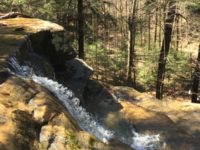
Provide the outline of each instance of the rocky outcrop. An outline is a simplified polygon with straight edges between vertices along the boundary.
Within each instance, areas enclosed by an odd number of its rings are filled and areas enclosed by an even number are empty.
[[[27,60],[30,55],[30,51],[32,51],[47,59],[54,66],[63,65],[65,61],[75,58],[76,52],[70,47],[68,45],[67,33],[64,31],[63,27],[59,26],[59,25],[38,19],[32,18],[14,18],[12,19],[6,19],[0,20],[0,48],[1,64],[11,55],[16,54],[22,60]]]
[[[57,70],[57,77],[59,81],[71,89],[80,100],[81,100],[82,104],[84,104],[83,95],[82,95],[84,91],[87,81],[92,74],[93,73],[93,69],[84,62],[83,60],[77,58],[75,59],[66,61],[65,64],[64,69],[63,69],[60,71]]]
[[[91,73],[91,69],[83,62],[77,59],[72,60],[76,54],[74,50],[66,44],[68,41],[67,36],[62,27],[56,24],[38,19],[32,18],[15,18],[0,20],[0,102],[0,149],[11,150],[27,150],[31,149],[44,150],[46,149],[53,150],[57,149],[62,150],[89,150],[93,149],[100,150],[128,150],[132,148],[114,139],[108,142],[107,144],[100,141],[88,132],[82,131],[76,122],[65,107],[59,103],[57,98],[53,94],[43,87],[35,83],[31,80],[22,78],[14,75],[9,72],[7,68],[14,70],[16,69],[10,66],[10,57],[15,56],[21,64],[27,65],[34,69],[36,74],[43,74],[43,75],[53,79],[57,78],[65,84],[67,84],[72,81],[77,83],[80,88],[79,92],[82,91],[85,84],[85,80]],[[66,78],[61,78],[62,72]]]
[[[160,134],[160,142],[156,149],[160,150],[165,149],[173,150],[177,149],[190,150],[198,150],[200,145],[198,141],[199,137],[199,116],[199,111],[200,106],[196,106],[190,103],[182,101],[170,101],[166,100],[162,102],[156,100],[152,97],[147,94],[141,93],[131,88],[127,87],[115,87],[108,85],[102,85],[96,81],[91,81],[87,84],[85,93],[86,105],[89,111],[101,119],[103,123],[107,125],[109,128],[114,130],[118,132],[118,135],[120,135],[120,131],[126,133],[128,128],[132,125],[136,131],[143,134],[151,135]]]
[[[63,150],[67,149],[71,150],[80,149],[88,150],[93,148],[101,150],[122,149],[128,148],[127,146],[114,141],[107,145],[99,141],[93,136],[86,132],[80,130],[80,129],[74,120],[70,116],[67,111],[59,104],[54,96],[45,89],[29,80],[24,80],[14,76],[11,76],[6,79],[5,77],[3,82],[0,86],[0,149],[18,150],[27,149],[25,150],[32,149],[49,149],[51,150],[56,149]]]

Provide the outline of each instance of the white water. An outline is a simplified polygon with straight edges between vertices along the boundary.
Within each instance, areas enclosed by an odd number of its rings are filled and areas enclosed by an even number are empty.
[[[113,137],[113,133],[110,131],[103,128],[90,114],[86,112],[85,108],[82,107],[78,104],[80,103],[79,99],[75,97],[71,90],[70,90],[66,87],[65,87],[58,83],[49,79],[44,77],[32,76],[33,81],[45,87],[50,91],[54,93],[58,98],[61,103],[67,108],[70,113],[75,119],[79,124],[82,129],[87,131],[93,134],[98,138],[104,142],[106,142]]]
[[[134,134],[133,139],[133,144],[132,142],[131,147],[135,148],[137,150],[154,150],[155,148],[155,143],[158,143],[159,141],[159,134],[155,135],[145,135],[137,133],[135,130],[132,130],[133,136]]]
[[[29,66],[20,66],[16,59],[14,57],[10,58],[9,63],[14,71],[16,75],[27,78],[30,78],[35,82],[43,86],[53,93],[58,99],[66,108],[69,112],[74,118],[82,129],[96,136],[97,138],[106,143],[107,142],[112,138],[116,138],[114,136],[114,132],[106,129],[95,120],[93,116],[88,113],[85,109],[79,105],[80,101],[79,99],[75,97],[72,91],[55,81],[49,79],[45,77],[36,76],[34,73],[33,69]],[[133,148],[137,150],[152,150],[156,149],[155,146],[159,141],[159,135],[143,135],[138,133],[133,129],[131,132],[133,133],[132,142],[126,142],[126,138],[124,137],[123,136],[120,140],[125,143],[130,145]]]

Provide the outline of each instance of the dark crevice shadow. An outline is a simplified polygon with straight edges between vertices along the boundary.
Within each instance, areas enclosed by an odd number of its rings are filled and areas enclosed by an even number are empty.
[[[100,123],[101,124],[107,128],[112,131],[114,131],[115,136],[118,140],[123,137],[127,139],[128,142],[131,142],[133,135],[133,133],[131,132],[133,128],[131,124],[126,120],[124,118],[120,112],[121,109],[123,108],[121,104],[117,102],[111,93],[102,85],[96,81],[89,80],[86,87],[84,91],[84,95],[83,95],[86,108],[89,113],[93,114]]]
[[[0,84],[4,83],[10,76],[9,72],[5,71],[0,71]]]

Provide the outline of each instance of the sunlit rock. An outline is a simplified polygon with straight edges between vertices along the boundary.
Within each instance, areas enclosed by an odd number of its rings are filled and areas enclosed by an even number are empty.
[[[125,149],[128,150],[133,148],[116,140],[113,142],[108,142],[110,131],[108,131],[101,126],[96,121],[83,107],[79,106],[80,101],[64,86],[53,80],[55,77],[54,71],[55,67],[62,67],[63,63],[75,57],[75,53],[72,49],[68,48],[66,43],[61,43],[67,41],[65,37],[63,41],[60,39],[64,36],[68,36],[63,32],[63,27],[50,22],[32,18],[15,18],[11,19],[0,20],[0,57],[0,149],[17,150],[23,150],[36,149],[41,150],[45,149],[74,150],[89,150],[93,149],[102,150],[121,150]],[[76,79],[84,80],[88,78],[92,71],[84,62],[79,60],[79,61],[84,67],[73,74]],[[53,38],[56,34],[58,39]],[[84,140],[79,138],[81,137],[85,138]],[[70,97],[74,99],[71,101]],[[68,108],[67,106],[66,100],[68,103]]]
[[[76,56],[76,52],[74,51],[72,47],[69,47],[68,41],[63,38],[66,35],[63,27],[51,22],[38,19],[34,18],[13,18],[11,19],[4,19],[0,20],[0,24],[5,24],[4,26],[0,26],[0,41],[1,39],[0,48],[0,54],[2,59],[2,57],[6,58],[15,53],[18,53],[20,57],[28,57],[26,56],[31,54],[30,53],[31,49],[35,52],[43,56],[51,62],[52,64],[57,65],[63,64],[66,60],[71,59],[72,59]],[[19,28],[23,29],[24,30],[19,30]]]

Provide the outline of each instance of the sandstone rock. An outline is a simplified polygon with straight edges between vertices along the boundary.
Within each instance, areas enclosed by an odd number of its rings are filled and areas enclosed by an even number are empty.
[[[48,60],[54,65],[60,65],[64,64],[65,61],[69,59],[73,59],[76,55],[75,50],[74,52],[73,48],[66,46],[68,45],[66,40],[55,40],[60,37],[61,37],[61,39],[65,39],[67,38],[63,38],[67,36],[64,30],[64,28],[54,23],[49,22],[34,18],[13,18],[11,19],[4,19],[0,20],[0,24],[4,24],[4,26],[0,26],[0,41],[1,39],[0,48],[1,64],[5,61],[11,56],[9,55],[13,55],[17,53],[18,58],[24,59],[31,54],[30,52],[31,50],[43,56]],[[56,45],[65,45],[64,47],[62,46],[60,47]],[[24,30],[19,30],[19,28],[23,29]]]
[[[180,149],[187,150],[189,149],[194,150],[198,150],[199,145],[198,138],[198,128],[195,132],[191,132],[191,126],[195,128],[197,126],[193,123],[200,120],[194,117],[190,119],[187,118],[188,115],[191,116],[191,114],[186,113],[184,109],[185,103],[184,101],[180,101],[174,100],[170,101],[166,99],[162,101],[158,101],[151,96],[145,93],[141,93],[131,88],[125,87],[113,87],[109,89],[112,93],[117,95],[120,104],[122,105],[123,109],[120,110],[123,114],[125,118],[131,122],[135,127],[138,132],[149,133],[157,133],[161,135],[161,139],[166,142],[167,148],[165,149]],[[187,107],[188,106],[193,108],[193,115],[195,112],[194,110],[199,110],[200,107],[187,103]],[[190,127],[186,127],[189,123]],[[181,124],[187,125],[184,127]]]
[[[93,149],[100,150],[126,150],[130,149],[129,146],[117,141],[108,143],[107,144],[103,143],[87,132],[81,130],[76,122],[64,107],[60,104],[55,96],[47,90],[30,80],[26,79],[10,74],[6,68],[10,66],[8,61],[11,56],[16,56],[20,63],[28,66],[50,78],[54,78],[54,67],[63,67],[73,68],[71,73],[75,77],[70,77],[73,81],[78,80],[82,91],[86,80],[92,72],[90,68],[82,61],[77,59],[70,62],[71,65],[63,65],[64,61],[75,58],[75,52],[64,43],[67,42],[67,36],[62,27],[56,24],[38,19],[32,18],[14,18],[12,19],[4,19],[0,20],[0,90],[0,149],[5,150],[30,150],[28,149],[42,150],[47,149],[52,150],[56,149],[63,150],[89,150]],[[39,54],[40,56],[33,54],[35,53]]]
[[[191,116],[191,114],[185,114],[186,109],[191,109],[191,107],[197,111],[200,108],[196,106],[196,108],[193,106],[183,107],[183,103],[177,103],[181,106],[176,106],[176,102],[159,102],[151,97],[149,97],[131,88],[125,87],[116,87],[108,85],[103,86],[103,85],[99,83],[94,81],[89,81],[86,87],[85,94],[86,104],[88,111],[96,116],[110,129],[118,133],[116,136],[119,137],[122,135],[127,134],[126,139],[130,134],[131,129],[130,126],[135,129],[138,133],[143,134],[153,135],[158,134],[160,135],[160,141],[157,146],[158,150],[167,149],[178,149],[189,150],[187,149],[195,150],[199,150],[198,134],[198,126],[189,124],[197,128],[193,128],[189,127],[187,121],[183,124],[175,120],[176,117],[181,117],[186,118],[186,116]],[[194,122],[198,123],[198,120],[194,114],[193,116]],[[179,112],[175,113],[177,107],[178,107]],[[180,112],[180,109],[185,110]],[[170,111],[166,113],[167,109]],[[194,131],[197,131],[195,134]]]
[[[63,150],[67,149],[72,150],[78,149],[76,150],[89,150],[94,148],[98,150],[116,150],[116,148],[121,150],[130,149],[125,145],[124,145],[119,142],[115,142],[109,145],[104,144],[98,140],[93,136],[86,132],[81,130],[65,109],[59,104],[54,96],[45,89],[29,80],[23,80],[18,77],[10,76],[7,80],[0,85],[0,110],[0,149],[18,150],[24,149],[28,150],[29,149],[45,149],[54,150],[56,149]]]

